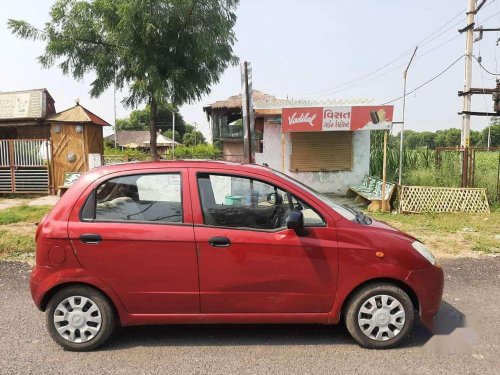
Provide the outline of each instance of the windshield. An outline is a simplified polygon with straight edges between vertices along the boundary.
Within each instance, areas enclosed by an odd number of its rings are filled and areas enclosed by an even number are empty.
[[[330,207],[343,217],[351,221],[359,221],[358,216],[359,213],[353,209],[339,204],[333,201],[332,199],[325,195],[320,193],[297,180],[285,174],[275,170],[271,170],[276,174],[288,181],[299,186],[319,199]]]

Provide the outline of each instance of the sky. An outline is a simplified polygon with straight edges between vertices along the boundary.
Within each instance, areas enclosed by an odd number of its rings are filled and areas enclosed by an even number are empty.
[[[307,0],[241,0],[237,13],[235,54],[243,61],[252,62],[254,88],[279,97],[311,100],[368,98],[375,106],[400,97],[403,91],[403,72],[415,46],[420,45],[409,71],[407,85],[409,92],[443,71],[465,53],[465,35],[456,31],[465,26],[466,0]],[[36,59],[43,51],[44,43],[17,39],[7,28],[7,19],[22,19],[40,27],[49,19],[48,12],[55,0],[0,0],[0,91],[14,91],[46,87],[56,101],[56,110],[61,111],[74,105],[75,98],[79,98],[81,104],[111,123],[114,123],[113,92],[111,88],[98,98],[90,98],[91,74],[78,82],[71,77],[63,75],[57,67],[42,69]],[[454,127],[460,129],[462,101],[456,94],[464,85],[464,58],[433,81],[407,97],[406,112],[406,128],[418,131],[432,131]],[[241,88],[239,66],[228,68],[208,94],[199,101],[183,105],[180,110],[187,122],[196,124],[203,133],[208,134],[208,122],[202,110],[203,106],[238,93]],[[496,42],[499,36],[497,32],[484,33],[482,40],[474,44],[474,55],[482,57],[482,65],[492,73],[499,72],[496,54],[500,55]],[[500,0],[488,0],[476,19],[476,25],[487,27],[500,27]],[[486,72],[474,61],[472,87],[495,87],[495,76]],[[492,111],[492,96],[475,95],[472,104],[472,111]],[[117,118],[125,118],[132,109],[123,107],[121,101],[126,93],[117,92]],[[478,131],[488,125],[488,118],[472,117],[471,128]],[[395,121],[401,121],[402,100],[395,101]]]

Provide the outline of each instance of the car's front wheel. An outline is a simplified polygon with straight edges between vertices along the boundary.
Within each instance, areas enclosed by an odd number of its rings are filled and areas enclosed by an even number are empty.
[[[399,344],[407,337],[413,326],[415,313],[413,304],[407,293],[395,285],[383,283],[378,283],[366,286],[357,292],[351,299],[346,312],[345,321],[348,330],[353,338],[361,345],[368,348],[380,349],[393,347]]]
[[[46,322],[48,330],[52,338],[61,346],[65,349],[73,351],[87,351],[95,349],[105,343],[113,331],[116,323],[114,311],[112,306],[108,299],[100,292],[92,288],[84,286],[70,286],[59,291],[53,295],[48,304],[46,311]]]

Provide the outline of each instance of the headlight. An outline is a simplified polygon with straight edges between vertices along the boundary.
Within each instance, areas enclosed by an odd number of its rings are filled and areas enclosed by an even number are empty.
[[[430,250],[422,243],[418,241],[416,241],[412,243],[412,247],[418,252],[433,265],[437,264],[436,263],[436,260],[434,256]]]

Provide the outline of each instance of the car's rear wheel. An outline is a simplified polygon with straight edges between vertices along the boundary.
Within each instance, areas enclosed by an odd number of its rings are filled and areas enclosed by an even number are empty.
[[[346,312],[345,321],[348,330],[353,338],[361,345],[368,348],[380,349],[393,347],[399,344],[407,337],[413,326],[415,313],[413,304],[407,293],[395,285],[383,283],[378,283],[366,286],[357,292],[351,299]]]
[[[70,286],[59,291],[50,299],[46,311],[46,322],[48,330],[52,338],[61,346],[65,349],[73,351],[87,351],[95,349],[105,343],[113,331],[116,323],[114,311],[112,306],[108,299],[100,292],[92,288],[84,286]]]

